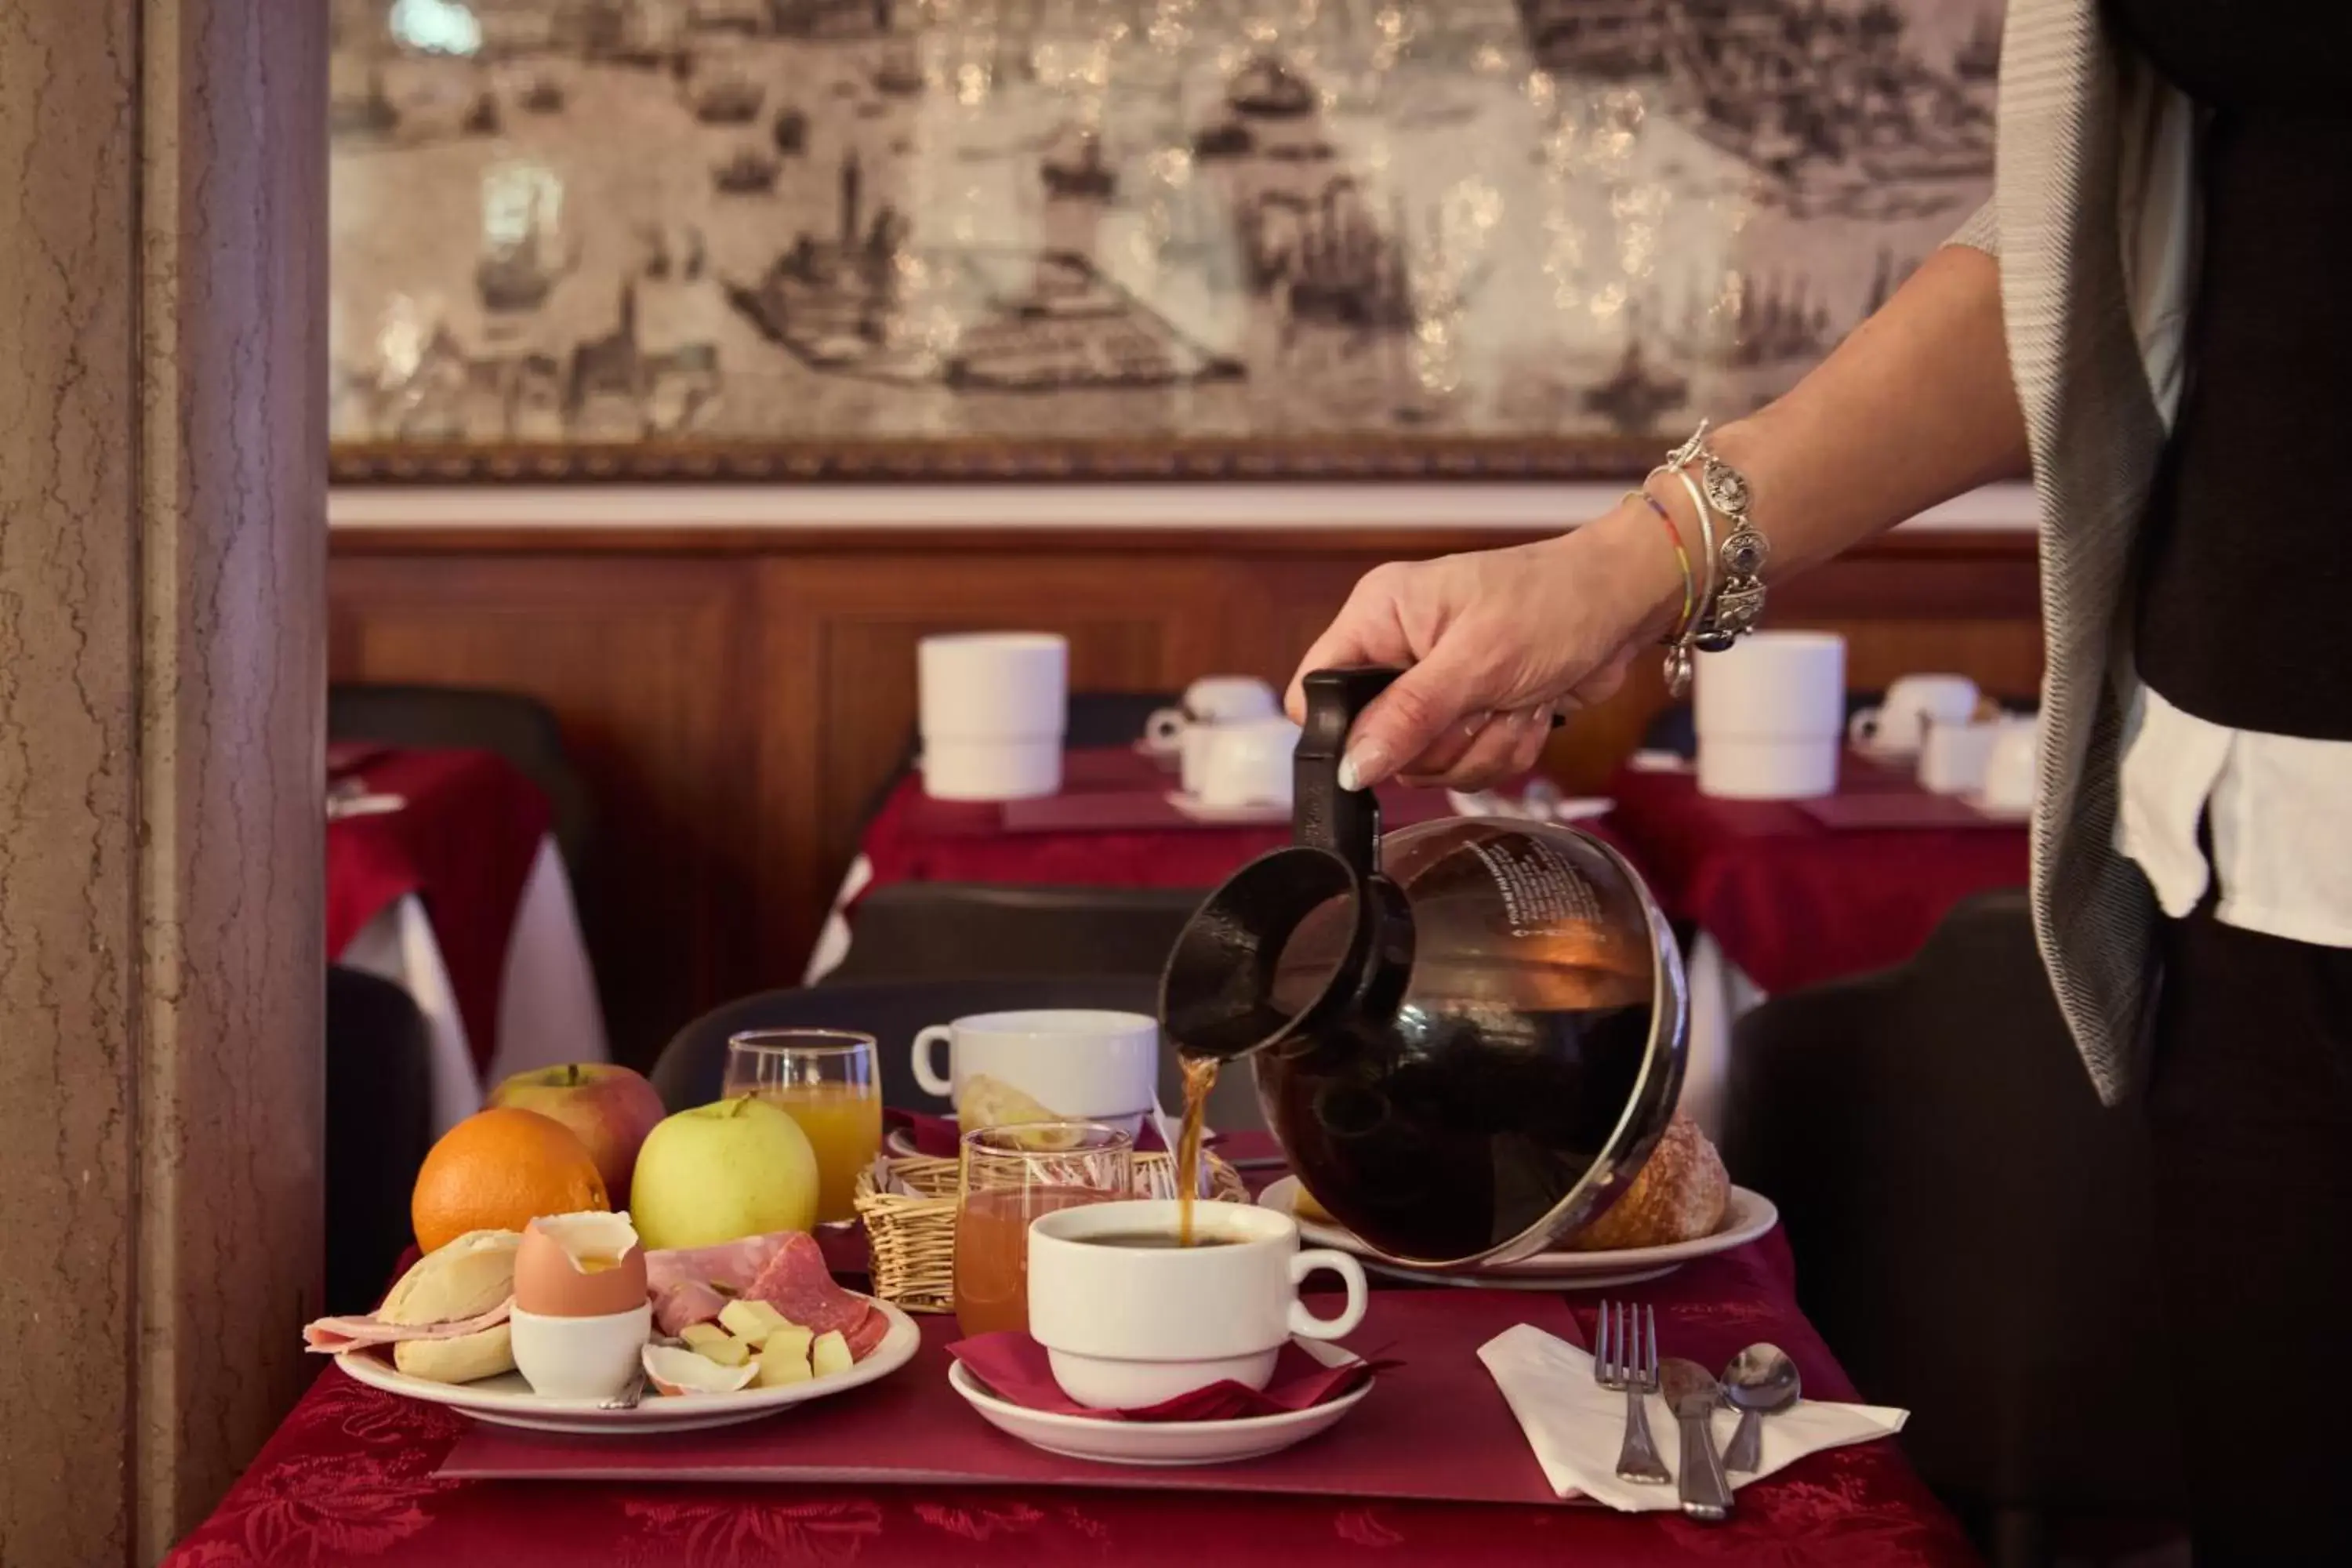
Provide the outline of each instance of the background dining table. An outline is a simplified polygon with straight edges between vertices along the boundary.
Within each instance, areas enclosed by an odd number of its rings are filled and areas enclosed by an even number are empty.
[[[330,747],[326,858],[328,950],[336,962],[378,974],[411,993],[431,1034],[432,1131],[437,1133],[479,1108],[486,1089],[514,1072],[556,1063],[610,1059],[605,1030],[565,865],[551,831],[550,805],[541,790],[506,760],[488,751],[415,749],[344,742]]]
[[[1250,824],[1213,826],[1182,821],[1172,808],[1160,813],[1165,821],[1105,827],[1102,821],[1143,814],[1089,813],[1087,805],[1111,798],[1160,797],[1178,787],[1176,774],[1130,746],[1074,749],[1065,753],[1063,826],[1008,826],[1030,806],[940,801],[926,795],[919,771],[908,770],[894,781],[866,828],[803,978],[813,984],[840,964],[853,938],[856,901],[876,889],[907,881],[1036,887],[1212,889],[1255,857],[1292,841],[1287,811]],[[1391,785],[1381,788],[1384,826],[1391,829],[1453,814],[1444,791]]]
[[[1849,752],[1842,762],[1837,795],[1823,803],[1729,800],[1703,795],[1689,763],[1658,753],[1640,755],[1612,778],[1610,830],[1642,870],[1668,916],[1687,928],[1692,1013],[1685,1110],[1712,1133],[1719,1131],[1721,1092],[1736,1019],[1765,996],[1891,967],[1911,957],[1957,904],[1977,893],[2024,885],[2028,879],[2028,832],[2023,821],[1982,818],[1957,801],[1925,795],[1905,766]]]

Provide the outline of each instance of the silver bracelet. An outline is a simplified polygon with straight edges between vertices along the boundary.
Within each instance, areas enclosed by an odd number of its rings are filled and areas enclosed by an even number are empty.
[[[1737,637],[1753,630],[1762,613],[1768,593],[1759,574],[1769,554],[1769,542],[1748,518],[1751,489],[1746,478],[1705,445],[1708,426],[1704,420],[1690,438],[1668,456],[1667,467],[1680,476],[1695,461],[1701,467],[1701,509],[1720,514],[1727,526],[1719,548],[1713,552],[1718,586],[1704,608],[1693,643],[1701,651],[1718,652],[1729,647]]]

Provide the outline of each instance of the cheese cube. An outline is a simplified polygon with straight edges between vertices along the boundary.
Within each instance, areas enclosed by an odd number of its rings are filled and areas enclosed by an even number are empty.
[[[746,1299],[730,1302],[719,1313],[719,1323],[736,1337],[755,1349],[761,1347],[775,1330],[789,1326],[789,1321],[771,1305],[763,1301]]]
[[[756,1386],[775,1387],[810,1381],[814,1374],[806,1347],[805,1331],[796,1342],[782,1335],[772,1337],[760,1354]]]
[[[814,1375],[820,1378],[849,1370],[854,1364],[854,1358],[842,1333],[836,1331],[828,1332],[815,1339],[811,1352],[812,1370]]]
[[[680,1337],[691,1350],[717,1364],[738,1368],[749,1363],[751,1346],[715,1325],[695,1324],[682,1330]]]

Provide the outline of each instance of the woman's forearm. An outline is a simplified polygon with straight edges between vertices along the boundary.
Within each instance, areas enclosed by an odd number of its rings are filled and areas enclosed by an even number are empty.
[[[1714,449],[1750,480],[1752,518],[1770,542],[1767,579],[1782,578],[1978,485],[2023,476],[2030,461],[2022,419],[2011,375],[2001,319],[1997,261],[1982,251],[1955,245],[1934,252],[1888,302],[1791,391],[1756,414],[1720,427],[1709,437]],[[1612,534],[1621,550],[1658,552],[1655,523],[1622,507],[1593,526]],[[1697,541],[1685,491],[1664,479],[1650,488],[1675,513],[1694,549]],[[1651,616],[1678,608],[1682,584],[1671,562],[1652,562],[1643,579],[1674,602]]]

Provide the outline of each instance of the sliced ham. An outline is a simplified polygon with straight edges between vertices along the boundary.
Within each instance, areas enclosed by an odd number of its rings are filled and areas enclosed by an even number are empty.
[[[512,1304],[510,1300],[474,1318],[424,1325],[391,1323],[372,1315],[321,1319],[307,1325],[303,1332],[308,1350],[322,1353],[338,1353],[359,1347],[394,1344],[404,1342],[449,1340],[465,1337],[494,1327],[509,1319]]]
[[[805,1233],[789,1233],[781,1248],[743,1294],[772,1305],[787,1319],[818,1334],[839,1331],[845,1336],[874,1310],[866,1300],[844,1289],[834,1281],[817,1243]]]
[[[730,1298],[709,1285],[698,1280],[686,1279],[652,1292],[654,1312],[659,1333],[675,1338],[691,1324],[716,1321]]]
[[[715,1287],[724,1293],[743,1294],[789,1240],[801,1233],[776,1232],[702,1247],[651,1250],[646,1256],[649,1290],[657,1301],[669,1288],[689,1282]]]

